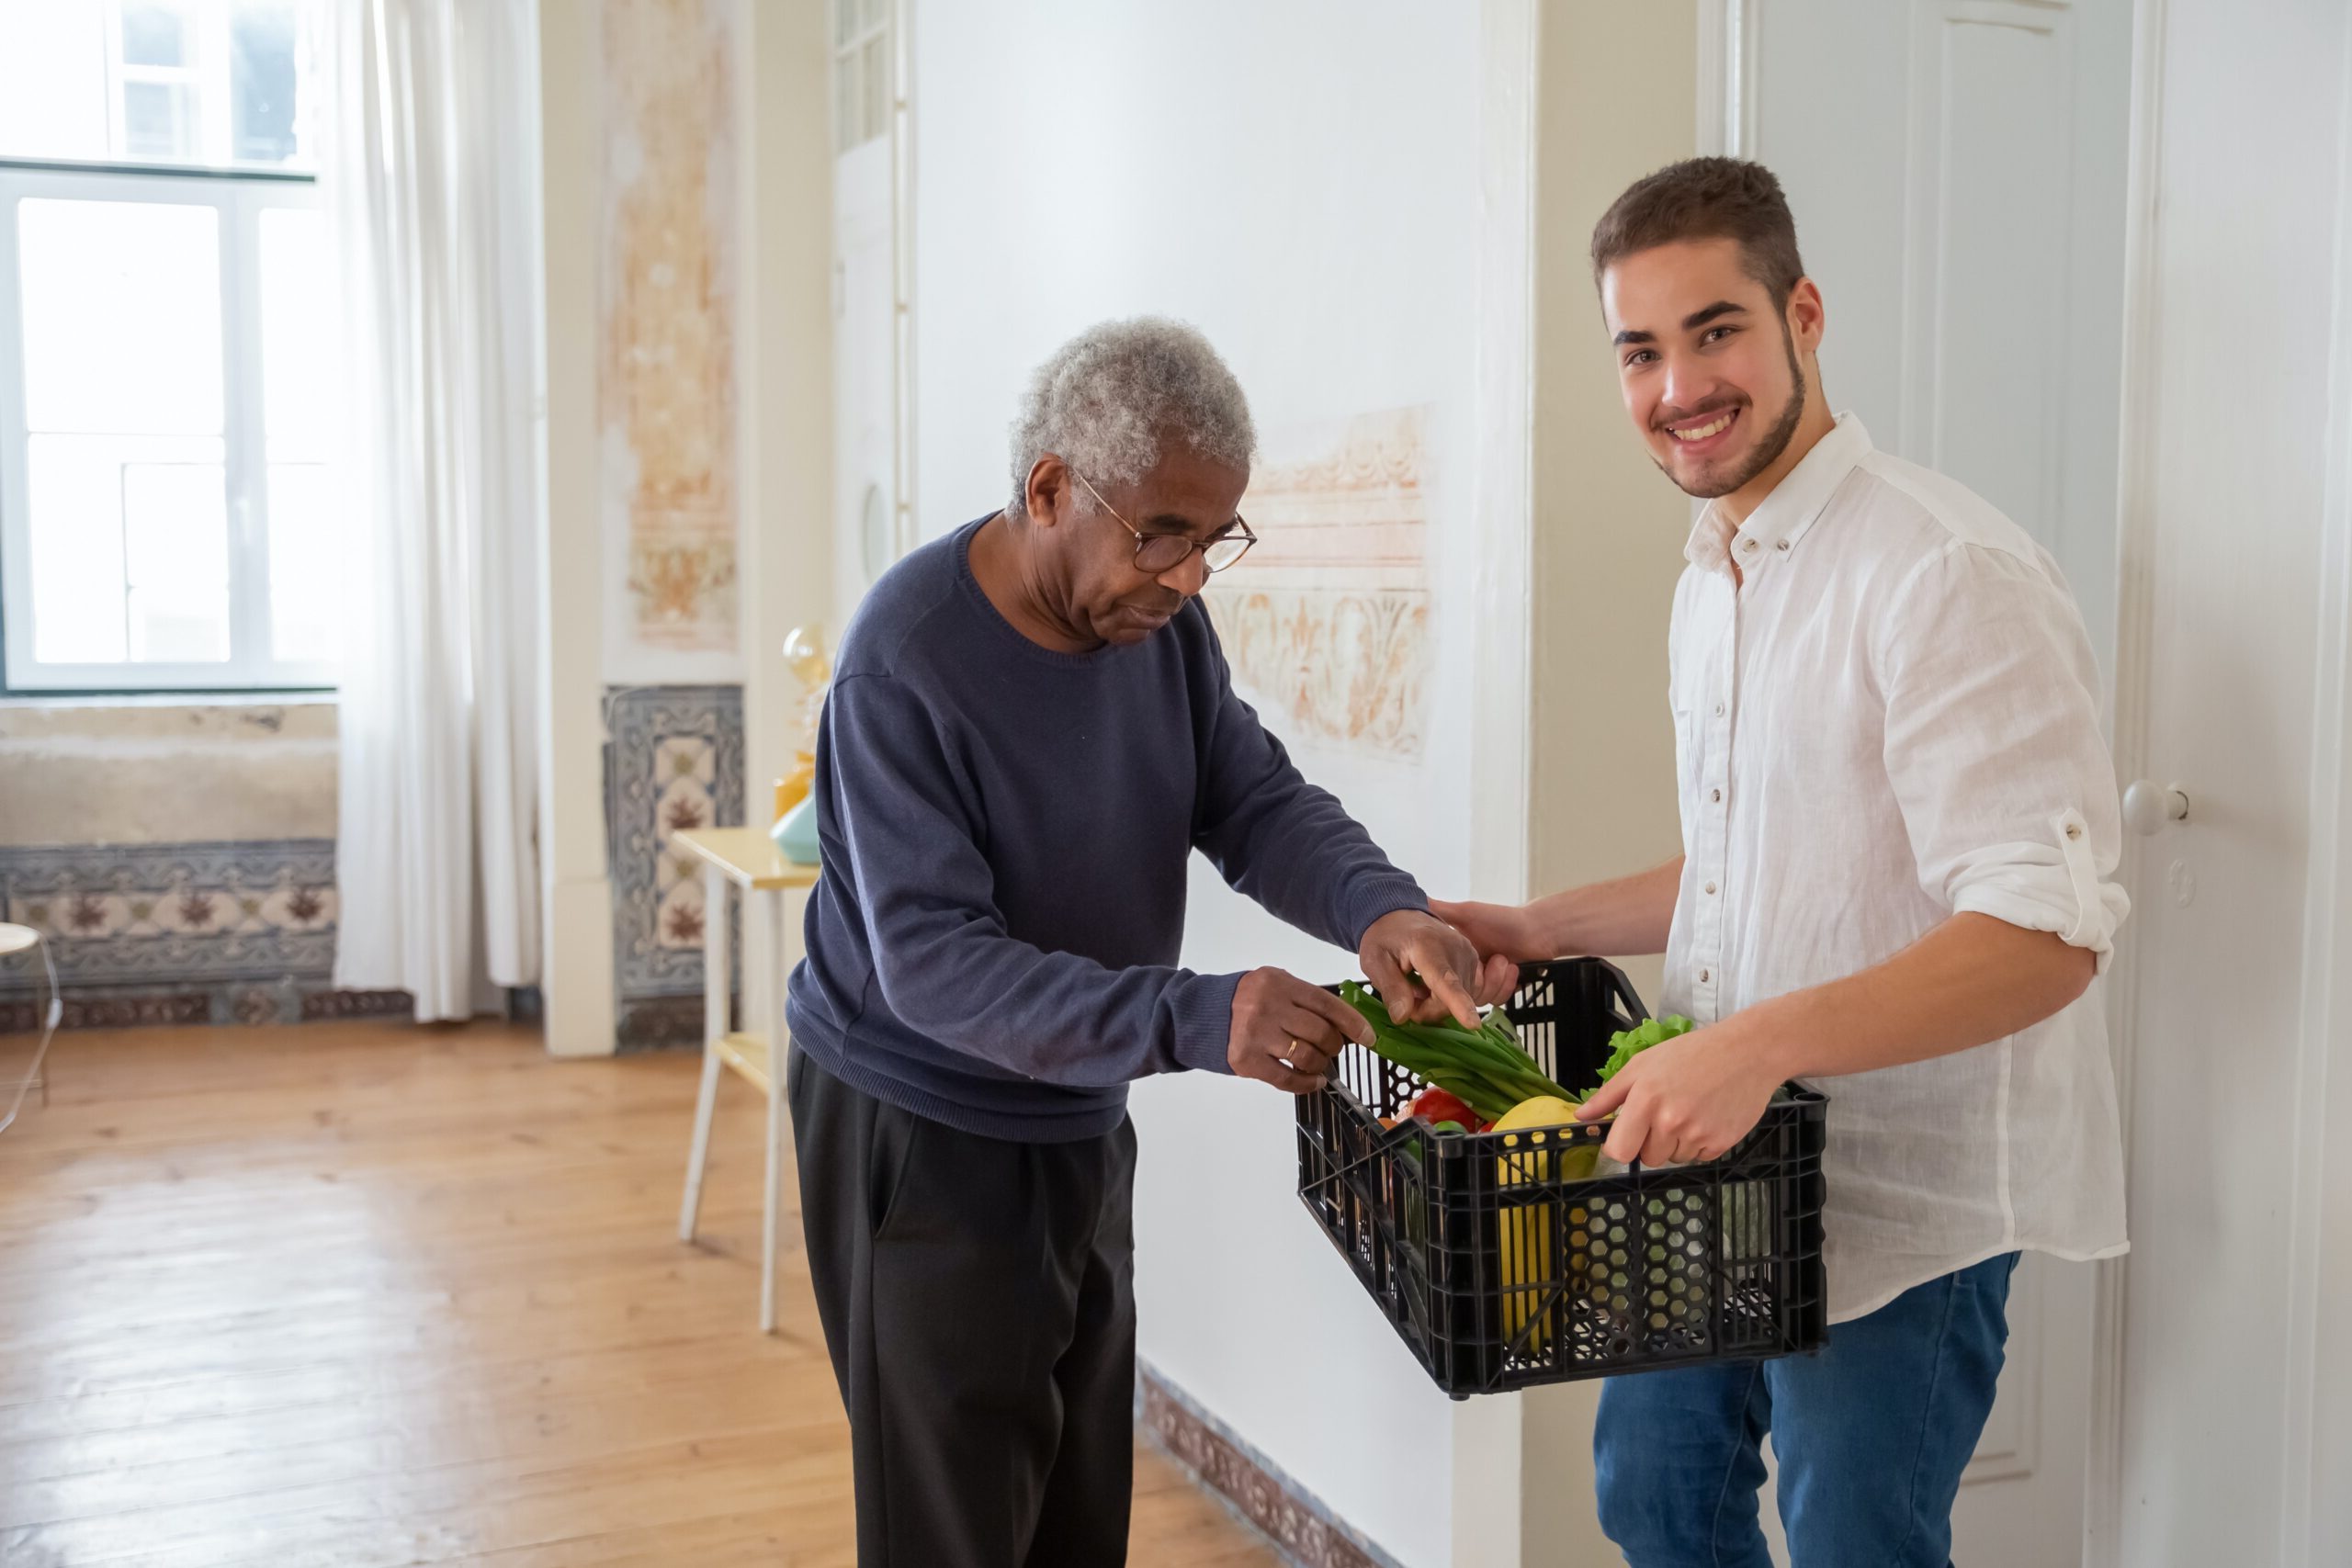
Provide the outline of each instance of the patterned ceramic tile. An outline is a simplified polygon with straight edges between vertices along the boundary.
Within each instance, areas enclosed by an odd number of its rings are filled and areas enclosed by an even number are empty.
[[[1140,1420],[1145,1428],[1172,1458],[1224,1500],[1244,1519],[1270,1538],[1289,1562],[1306,1568],[1399,1568],[1396,1561],[1334,1517],[1322,1504],[1156,1374],[1146,1369],[1140,1375]]]
[[[731,77],[739,19],[736,0],[603,0],[601,17],[603,284],[598,386],[607,526],[627,535],[628,634],[645,648],[730,654],[737,647],[734,304],[737,275]]]
[[[1295,742],[1408,760],[1421,754],[1426,730],[1426,685],[1432,648],[1425,541],[1424,410],[1406,409],[1359,416],[1338,428],[1295,436],[1286,444],[1305,456],[1261,465],[1240,508],[1262,540],[1239,567],[1212,581],[1210,602],[1236,680]]]
[[[615,897],[616,988],[624,1048],[699,1042],[703,937],[707,917],[699,868],[670,841],[678,830],[743,822],[745,799],[742,701],[739,686],[612,687],[607,694],[607,764],[608,862]],[[648,1004],[679,997],[692,999],[692,1009]]]
[[[197,843],[0,849],[0,872],[8,919],[40,929],[52,941],[63,983],[95,985],[146,981],[323,980],[331,974],[334,934],[334,843],[326,839]]]
[[[406,1013],[411,1008],[406,993],[344,993],[331,985],[336,910],[332,840],[295,840],[130,845],[0,848],[0,907],[7,919],[42,931],[57,964],[66,1028],[161,1023],[293,1022],[311,1018]],[[0,1032],[38,1028],[45,1003],[46,980],[36,954],[0,959]]]

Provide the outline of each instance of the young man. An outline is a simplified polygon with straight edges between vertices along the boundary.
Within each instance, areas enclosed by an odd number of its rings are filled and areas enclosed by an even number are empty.
[[[1295,1094],[1317,1089],[1344,1039],[1369,1040],[1369,1027],[1339,998],[1277,969],[1210,976],[1177,967],[1190,857],[1196,849],[1276,916],[1350,950],[1396,1008],[1464,1021],[1511,988],[1508,962],[1485,965],[1329,795],[1307,783],[1236,693],[1199,591],[1251,542],[1238,512],[1255,442],[1241,388],[1198,333],[1146,319],[1093,328],[1040,367],[1014,427],[1011,504],[909,556],[876,584],[847,634],[820,731],[816,795],[822,865],[789,995],[789,1088],[809,1264],[821,1324],[850,1417],[861,1568],[1106,1568],[1125,1561],[1130,1505],[1135,1322],[1131,1199],[1136,1145],[1124,1108],[1129,1079],[1187,1068],[1241,1074]],[[1267,1333],[1314,1332],[1270,1303]]]
[[[1831,1097],[1826,1152],[1829,1345],[1820,1355],[1645,1374],[1608,1384],[1595,1433],[1601,1523],[1634,1568],[1766,1568],[1758,1503],[1767,1431],[1780,1463],[1779,1503],[1795,1562],[1806,1568],[1943,1568],[1959,1478],[1983,1428],[2003,1359],[2008,1280],[2022,1248],[2087,1259],[2125,1248],[2118,1112],[2094,975],[2128,906],[2110,878],[2120,855],[2116,788],[2098,718],[2094,661],[2078,611],[2049,555],[1993,507],[1950,479],[1875,451],[1858,420],[1829,414],[1816,358],[1826,317],[1777,180],[1755,164],[1702,158],[1667,168],[1628,189],[1595,229],[1592,260],[1628,414],[1657,467],[1705,507],[1690,537],[1668,639],[1684,856],[1652,872],[1515,907],[1437,906],[1490,955],[1667,953],[1664,1008],[1702,1026],[1635,1059],[1582,1113],[1615,1116],[1606,1152],[1655,1164],[1717,1156],[1749,1131],[1783,1079],[1813,1079]]]

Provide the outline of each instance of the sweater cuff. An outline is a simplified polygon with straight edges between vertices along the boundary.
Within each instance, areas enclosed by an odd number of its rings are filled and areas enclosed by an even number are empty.
[[[1359,950],[1370,927],[1385,916],[1403,909],[1427,913],[1430,906],[1426,894],[1412,878],[1399,874],[1360,884],[1351,889],[1342,907],[1340,927],[1349,947]]]
[[[1233,1000],[1240,974],[1193,976],[1180,984],[1172,999],[1173,1055],[1180,1066],[1189,1069],[1232,1074],[1228,1054]]]

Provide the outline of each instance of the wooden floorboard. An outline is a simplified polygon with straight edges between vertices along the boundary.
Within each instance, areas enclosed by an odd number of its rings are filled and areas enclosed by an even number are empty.
[[[813,1313],[794,1213],[785,1224],[778,1336],[756,1334],[762,1105],[737,1082],[723,1094],[697,1245],[673,1237],[697,1066],[684,1054],[557,1063],[525,1028],[426,1029],[367,1020],[292,1028],[93,1032],[63,1035],[51,1055],[51,1099],[0,1137],[0,1563],[9,1568],[375,1568],[471,1563],[492,1568],[727,1568],[751,1564],[845,1568],[852,1563],[846,1431]],[[1132,1562],[1139,1568],[1272,1568],[1277,1557],[1151,1449],[1139,1447]]]

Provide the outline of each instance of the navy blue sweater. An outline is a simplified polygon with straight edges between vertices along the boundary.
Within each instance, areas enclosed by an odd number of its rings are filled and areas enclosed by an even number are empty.
[[[808,908],[805,959],[791,976],[787,1016],[795,1045],[850,1085],[914,1113],[985,1135],[1043,1143],[1102,1135],[1120,1123],[1129,1079],[1187,1067],[1224,1071],[1236,975],[1203,976],[1179,967],[1190,852],[1200,849],[1235,887],[1291,924],[1351,950],[1378,917],[1427,902],[1330,795],[1308,784],[1238,696],[1206,609],[1197,599],[1140,644],[1069,656],[1028,641],[989,603],[967,564],[974,523],[910,554],[875,585],[845,636],[820,729],[815,792],[822,868]]]

